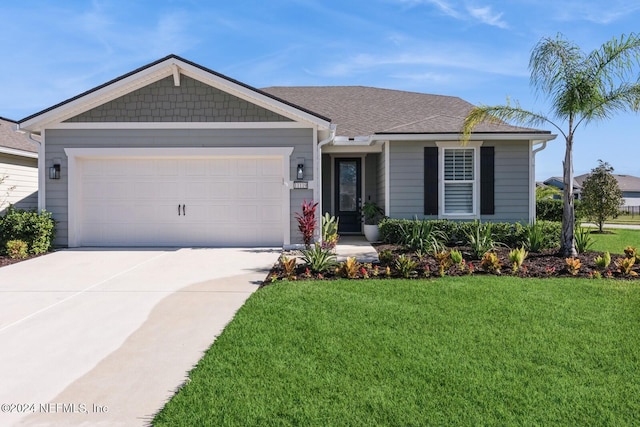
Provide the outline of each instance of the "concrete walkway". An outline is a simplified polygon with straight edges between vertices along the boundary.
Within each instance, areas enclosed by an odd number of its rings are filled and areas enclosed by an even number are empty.
[[[64,250],[0,269],[0,404],[4,405],[0,414],[0,425],[39,425],[133,426],[146,425],[186,379],[188,373],[246,300],[256,289],[280,254],[280,249],[175,249],[93,250]]]
[[[626,224],[606,224],[606,222],[602,229],[627,229],[640,230],[640,225]],[[588,223],[582,223],[581,226],[586,227],[598,228],[598,224]]]
[[[339,242],[336,249],[337,258],[339,262],[345,261],[349,257],[355,257],[360,262],[379,262],[377,251],[372,246],[363,236],[351,235],[340,236]]]

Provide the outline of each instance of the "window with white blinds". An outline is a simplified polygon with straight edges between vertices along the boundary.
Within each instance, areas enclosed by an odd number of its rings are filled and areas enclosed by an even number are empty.
[[[475,175],[474,170],[474,149],[450,149],[446,148],[444,152],[444,214],[474,214],[473,203],[474,179]]]

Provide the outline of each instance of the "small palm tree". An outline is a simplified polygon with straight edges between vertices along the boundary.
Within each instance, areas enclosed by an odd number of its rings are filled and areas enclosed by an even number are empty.
[[[574,134],[581,125],[611,117],[615,112],[628,111],[638,111],[640,106],[640,77],[634,72],[640,64],[640,38],[634,34],[614,38],[588,54],[584,53],[578,46],[559,34],[554,38],[544,38],[532,50],[529,66],[531,72],[530,81],[536,92],[548,98],[552,105],[551,116],[525,110],[518,105],[488,106],[476,106],[465,119],[462,131],[464,141],[468,141],[475,126],[484,121],[495,122],[512,121],[528,126],[550,125],[557,129],[565,139],[565,155],[563,165],[563,214],[561,243],[563,255],[568,257],[577,255],[574,236],[575,212],[573,192],[573,154]]]

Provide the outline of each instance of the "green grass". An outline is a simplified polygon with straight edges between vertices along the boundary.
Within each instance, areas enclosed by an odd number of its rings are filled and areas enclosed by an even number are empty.
[[[605,231],[612,234],[600,234],[596,233],[590,234],[594,241],[594,244],[590,250],[603,252],[608,251],[612,254],[624,254],[624,248],[628,246],[633,246],[640,249],[640,230],[618,229],[605,229]]]
[[[634,215],[620,215],[616,218],[614,219],[610,219],[605,222],[608,224],[625,224],[640,225],[640,215],[636,214]]]
[[[417,281],[398,280],[285,282],[263,288],[252,296],[191,373],[189,381],[155,418],[154,426],[224,426],[283,425],[317,426],[424,425],[639,425],[640,416],[640,287],[637,283],[605,280],[550,279],[542,280],[479,276]]]

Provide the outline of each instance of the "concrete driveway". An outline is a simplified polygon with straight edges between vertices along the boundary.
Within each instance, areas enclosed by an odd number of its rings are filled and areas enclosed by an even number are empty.
[[[98,249],[64,250],[0,269],[0,421],[0,425],[146,425],[185,380],[188,373],[246,300],[256,290],[281,251],[274,249],[207,249]]]

